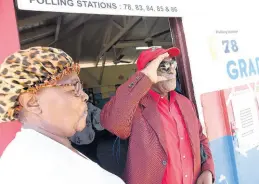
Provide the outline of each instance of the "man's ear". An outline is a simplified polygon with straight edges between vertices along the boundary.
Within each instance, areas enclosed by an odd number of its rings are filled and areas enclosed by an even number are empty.
[[[19,102],[22,107],[26,110],[32,113],[37,114],[41,114],[42,112],[42,111],[39,104],[37,99],[35,95],[30,93],[23,93],[25,94],[21,94],[19,98]]]

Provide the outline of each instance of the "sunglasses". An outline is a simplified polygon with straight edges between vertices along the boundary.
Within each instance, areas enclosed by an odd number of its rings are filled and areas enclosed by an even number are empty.
[[[175,70],[176,68],[177,70],[177,63],[175,59],[170,59],[172,60],[163,61],[161,62],[158,68],[158,71],[163,72],[164,72],[168,73],[169,72],[171,67],[173,66]]]

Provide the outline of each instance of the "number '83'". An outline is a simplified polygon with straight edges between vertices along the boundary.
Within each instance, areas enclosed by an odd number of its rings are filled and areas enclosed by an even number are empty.
[[[234,52],[238,52],[238,48],[239,50],[236,40],[224,40],[223,39],[222,44],[224,47],[224,52],[226,53],[230,53],[231,51]]]

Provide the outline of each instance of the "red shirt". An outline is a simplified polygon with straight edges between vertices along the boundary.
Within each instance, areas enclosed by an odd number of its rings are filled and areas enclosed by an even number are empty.
[[[151,90],[150,93],[153,98],[157,101],[158,109],[161,115],[162,125],[163,123],[166,140],[167,151],[168,161],[166,170],[163,179],[162,184],[193,184],[193,163],[194,165],[192,150],[187,130],[182,115],[178,106],[174,98],[176,92],[171,92],[170,97],[170,101],[166,98],[161,97],[160,95],[155,92]]]

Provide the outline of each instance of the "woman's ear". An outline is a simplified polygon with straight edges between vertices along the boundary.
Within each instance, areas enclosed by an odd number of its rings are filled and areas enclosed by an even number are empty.
[[[36,95],[29,93],[23,93],[25,94],[21,94],[19,98],[19,103],[25,110],[35,114],[41,114],[42,112],[42,111],[39,104],[37,99],[36,96]]]

